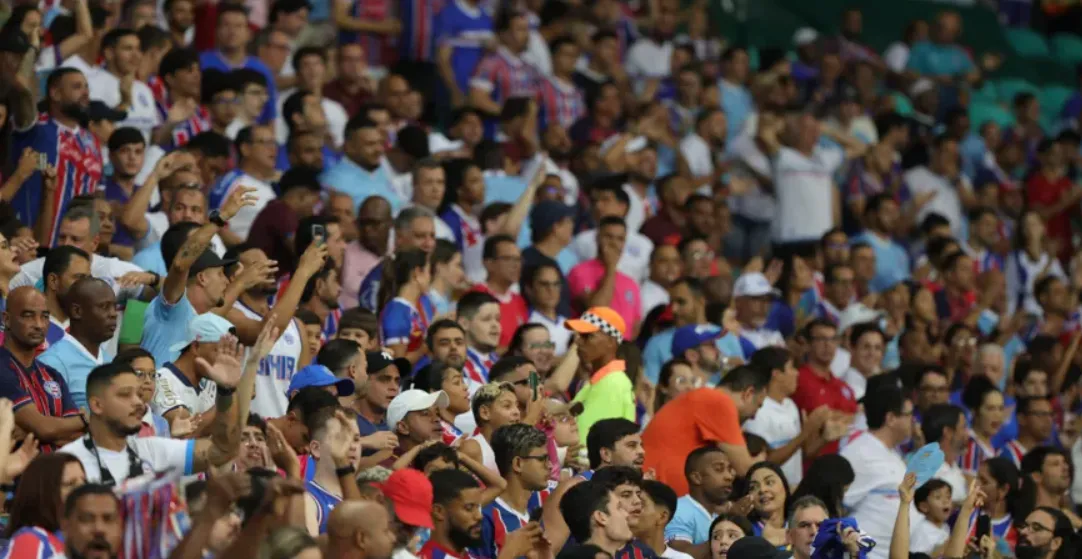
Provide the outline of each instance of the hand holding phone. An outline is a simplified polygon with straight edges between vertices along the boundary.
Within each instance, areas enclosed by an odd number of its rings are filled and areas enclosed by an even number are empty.
[[[326,239],[326,230],[324,225],[319,224],[315,224],[311,226],[311,231],[313,242],[319,245],[325,244]]]

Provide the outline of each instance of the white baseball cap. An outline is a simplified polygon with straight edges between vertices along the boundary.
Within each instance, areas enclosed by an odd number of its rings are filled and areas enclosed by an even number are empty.
[[[771,284],[764,274],[756,272],[750,272],[740,275],[734,285],[732,296],[735,298],[740,297],[758,297],[770,295],[775,296],[779,296],[779,292]]]
[[[412,389],[399,393],[390,403],[387,410],[387,424],[393,432],[396,425],[405,418],[408,413],[415,411],[427,410],[436,404],[440,409],[446,408],[449,402],[449,398],[443,390],[430,393],[417,389]]]
[[[799,47],[814,43],[818,38],[818,33],[815,29],[808,27],[804,27],[797,30],[794,34],[792,39],[795,46]]]
[[[882,312],[873,310],[861,303],[856,303],[848,306],[841,314],[838,321],[838,332],[844,333],[855,325],[877,321],[884,316]]]

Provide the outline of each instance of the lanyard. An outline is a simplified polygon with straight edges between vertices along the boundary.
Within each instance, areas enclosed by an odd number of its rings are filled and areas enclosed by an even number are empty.
[[[88,434],[83,438],[83,442],[86,449],[93,454],[101,473],[101,483],[110,486],[115,486],[117,483],[109,470],[102,462],[97,448]],[[131,447],[126,443],[125,448],[127,454],[129,465],[129,472],[126,479],[143,475],[144,471],[143,462]]]

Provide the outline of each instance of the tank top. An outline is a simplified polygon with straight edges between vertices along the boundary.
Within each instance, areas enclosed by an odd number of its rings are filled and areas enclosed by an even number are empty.
[[[303,337],[295,319],[293,319],[274,345],[269,355],[260,362],[255,383],[255,397],[251,406],[251,411],[265,418],[274,418],[284,416],[288,405],[287,389],[293,376],[297,371],[303,347]],[[233,307],[239,310],[247,317],[254,320],[262,320],[263,317],[239,301]]]
[[[485,467],[498,474],[499,472],[495,459],[494,451],[489,443],[482,434],[477,433],[469,437],[469,438],[478,442],[482,452],[482,463]]]
[[[327,522],[332,511],[337,504],[341,502],[341,498],[332,494],[314,481],[310,480],[305,482],[306,489],[317,505],[316,512],[316,516],[320,535],[327,532]]]

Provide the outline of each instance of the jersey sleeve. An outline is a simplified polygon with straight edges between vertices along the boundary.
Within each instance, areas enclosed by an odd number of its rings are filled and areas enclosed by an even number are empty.
[[[410,339],[412,328],[410,310],[405,306],[396,302],[392,302],[385,309],[381,322],[381,341],[384,346],[389,346],[399,344],[408,344]]]
[[[476,88],[484,91],[490,94],[494,91],[499,80],[500,67],[495,56],[486,56],[478,65],[473,77],[470,80],[469,84],[471,88]]]
[[[13,411],[17,411],[22,407],[33,402],[31,397],[23,388],[14,374],[6,375],[0,382],[0,396],[11,401],[13,405]]]
[[[75,403],[69,386],[64,377],[50,367],[46,366],[54,379],[60,387],[61,395],[62,417],[69,417],[79,415],[79,410]]]
[[[185,476],[194,474],[193,469],[195,440],[186,440],[157,437],[147,437],[135,440],[132,444],[143,448],[137,448],[139,455],[147,459],[156,471],[162,471],[172,469],[181,470]]]
[[[1,559],[47,559],[53,555],[47,537],[34,528],[26,528],[18,530],[11,540],[3,554]]]
[[[677,509],[670,522],[666,525],[664,534],[666,541],[678,540],[694,544],[699,542],[695,542],[694,519],[687,506],[681,507],[681,503],[678,502]]]
[[[490,504],[485,509],[483,513],[482,522],[481,546],[473,550],[478,558],[483,559],[496,559],[498,552],[500,543],[504,540],[501,536],[497,542],[499,534],[494,518],[497,514],[494,510],[494,505]]]

